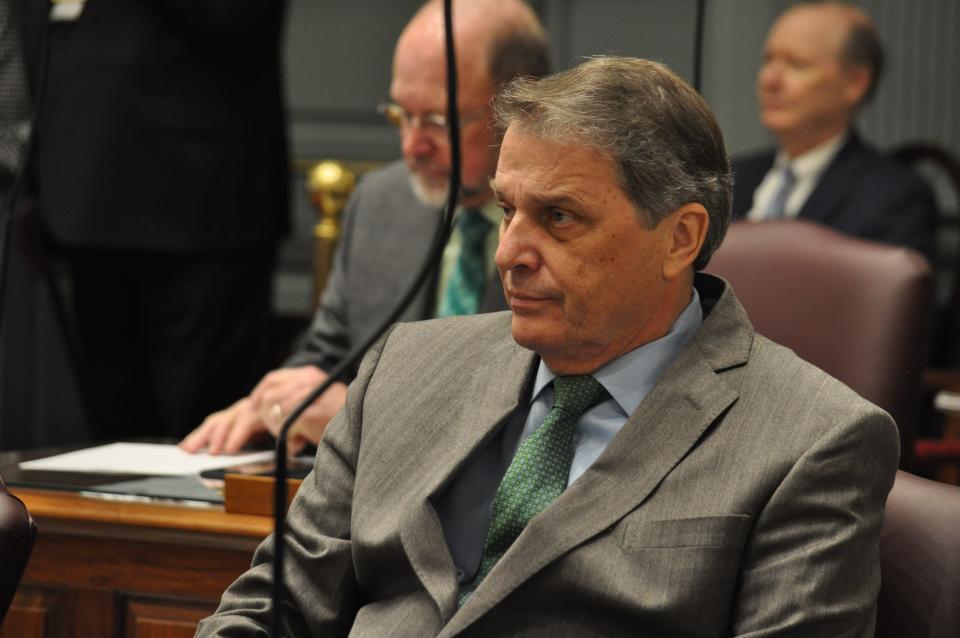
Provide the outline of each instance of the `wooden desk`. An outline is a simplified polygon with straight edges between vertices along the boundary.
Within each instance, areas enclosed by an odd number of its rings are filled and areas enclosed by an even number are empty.
[[[204,509],[146,503],[125,503],[88,498],[77,493],[11,488],[25,503],[38,525],[38,538],[18,594],[0,632],[2,638],[25,637],[192,638],[198,621],[213,612],[224,589],[249,566],[254,549],[272,529],[271,517],[225,513],[221,508]]]

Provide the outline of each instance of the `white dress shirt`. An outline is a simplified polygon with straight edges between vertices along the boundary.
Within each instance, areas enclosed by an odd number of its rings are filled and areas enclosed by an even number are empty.
[[[794,175],[796,182],[785,203],[784,218],[795,218],[815,188],[821,176],[848,139],[849,133],[845,131],[791,160],[783,149],[779,150],[772,166],[754,193],[753,206],[747,214],[746,218],[752,221],[764,221],[771,204],[783,184],[785,167],[789,166]]]

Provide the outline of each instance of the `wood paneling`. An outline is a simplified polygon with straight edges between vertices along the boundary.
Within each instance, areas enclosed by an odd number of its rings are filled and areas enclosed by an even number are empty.
[[[212,613],[209,604],[172,600],[129,599],[125,609],[125,635],[131,638],[192,638],[200,620]]]
[[[100,636],[112,638],[193,636],[197,622],[214,611],[225,588],[248,568],[254,549],[272,528],[270,517],[228,514],[220,509],[202,509],[140,503],[119,503],[86,498],[77,494],[16,490],[38,523],[38,537],[23,582],[0,638]]]
[[[62,590],[54,588],[37,587],[26,585],[20,587],[14,601],[0,630],[0,638],[59,638],[64,635],[63,630],[64,594]]]

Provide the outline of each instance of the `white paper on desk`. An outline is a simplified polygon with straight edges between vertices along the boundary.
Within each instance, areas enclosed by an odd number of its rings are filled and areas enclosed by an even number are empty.
[[[26,470],[58,471],[115,474],[134,474],[158,476],[174,476],[198,473],[202,471],[250,463],[259,463],[271,460],[275,454],[271,451],[213,456],[203,453],[191,454],[174,445],[135,443],[114,443],[20,463],[19,468]]]

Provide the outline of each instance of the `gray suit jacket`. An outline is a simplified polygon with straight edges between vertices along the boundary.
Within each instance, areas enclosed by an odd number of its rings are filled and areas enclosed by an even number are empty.
[[[339,242],[333,270],[303,346],[286,362],[287,366],[312,364],[328,370],[337,364],[353,346],[370,336],[393,309],[413,282],[427,257],[427,252],[441,221],[441,212],[418,201],[409,186],[409,174],[402,162],[398,161],[366,176],[351,198],[345,211],[343,233]],[[400,320],[405,322],[433,317],[437,273],[433,273]],[[499,279],[495,275],[488,283],[479,310],[483,312],[507,309]],[[347,376],[354,377],[355,369]]]
[[[698,290],[709,313],[693,341],[678,357],[599,459],[548,508],[536,516],[462,609],[457,610],[455,572],[432,501],[472,454],[487,442],[527,396],[536,356],[512,342],[507,312],[397,326],[366,358],[345,408],[328,429],[318,451],[315,469],[298,493],[290,512],[286,580],[290,598],[286,635],[337,636],[586,636],[872,636],[875,601],[879,586],[878,541],[884,503],[897,466],[898,438],[891,418],[835,380],[754,332],[732,291],[720,279],[698,275]],[[217,614],[201,623],[200,636],[267,635],[272,541],[268,539],[256,553],[253,568],[226,591]]]

